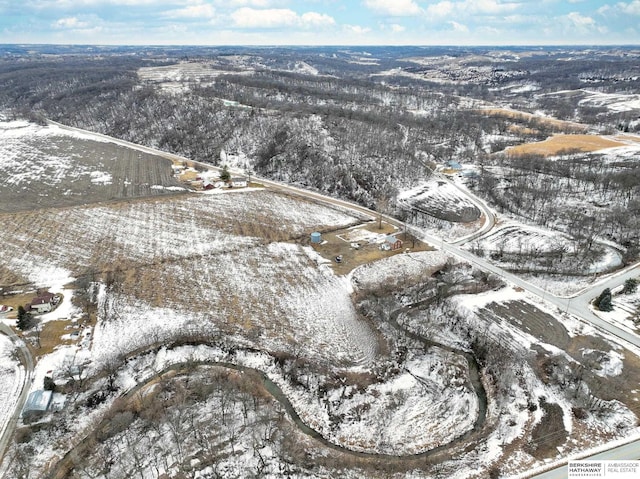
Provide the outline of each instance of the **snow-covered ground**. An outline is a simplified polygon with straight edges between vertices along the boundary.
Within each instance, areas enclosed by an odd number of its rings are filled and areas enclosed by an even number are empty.
[[[640,109],[640,95],[636,94],[608,93],[590,90],[581,90],[584,96],[584,98],[579,101],[579,105],[601,107],[605,107],[613,111],[620,112],[626,112]]]
[[[48,149],[40,150],[36,146],[42,141],[48,142],[47,148],[52,146],[50,142],[60,141],[66,138],[107,142],[99,137],[62,129],[56,126],[42,126],[20,120],[21,121],[0,121],[0,171],[11,172],[2,179],[9,185],[15,185],[28,184],[36,180],[48,184],[56,184],[70,177],[88,176],[92,182],[106,184],[112,180],[109,172],[91,170],[90,166],[77,163],[77,154],[69,150],[65,151],[53,144],[57,152],[53,155]]]
[[[437,179],[431,179],[411,189],[401,192],[398,196],[398,200],[406,203],[427,213],[440,219],[456,222],[468,222],[473,221],[480,216],[480,212],[475,204],[455,186],[448,181]]]
[[[490,258],[503,268],[516,270],[529,281],[556,295],[564,296],[573,294],[592,284],[595,274],[606,273],[622,266],[622,256],[620,252],[605,242],[597,243],[593,248],[601,253],[589,260],[580,257],[580,243],[569,235],[543,227],[525,224],[519,221],[502,217],[499,225],[485,236],[467,243],[464,247],[478,255]]]
[[[25,371],[16,357],[17,352],[12,341],[4,334],[0,334],[0,433],[3,433],[9,419],[13,413],[17,402],[24,379]]]
[[[447,254],[439,250],[437,251],[424,252],[391,256],[373,263],[363,265],[355,269],[352,273],[352,280],[358,289],[372,290],[383,285],[391,287],[399,283],[405,283],[413,281],[417,281],[426,276],[431,274],[445,264],[448,258]]]
[[[640,289],[633,293],[626,294],[622,293],[623,285],[612,291],[612,300],[613,310],[609,312],[601,311],[596,308],[592,308],[593,312],[600,317],[610,322],[617,324],[626,329],[637,332],[640,324]]]
[[[263,191],[252,191],[240,196],[224,194],[201,195],[169,201],[132,202],[121,205],[98,206],[13,215],[0,231],[4,266],[41,285],[80,273],[89,266],[102,268],[122,262],[136,261],[146,263],[204,256],[243,248],[262,242],[262,236],[287,239],[318,228],[347,226],[358,221],[355,217],[337,209],[327,208]]]

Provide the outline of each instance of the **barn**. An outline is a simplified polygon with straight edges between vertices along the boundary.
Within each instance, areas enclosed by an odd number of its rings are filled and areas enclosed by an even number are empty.
[[[402,244],[403,244],[401,240],[392,235],[389,235],[385,237],[384,245],[384,249],[391,250],[396,250],[402,248]]]

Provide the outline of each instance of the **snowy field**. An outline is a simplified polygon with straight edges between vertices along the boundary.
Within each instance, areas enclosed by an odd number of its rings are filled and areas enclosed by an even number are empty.
[[[636,94],[608,93],[584,89],[580,91],[584,97],[579,101],[579,105],[583,106],[604,107],[617,112],[626,112],[640,109],[640,95]],[[576,94],[573,90],[571,93]]]
[[[12,342],[6,335],[0,333],[0,433],[4,432],[7,422],[12,414],[24,380],[24,370],[15,356],[16,351]]]
[[[448,257],[445,252],[437,251],[397,255],[369,264],[362,265],[352,272],[352,280],[358,289],[371,290],[378,288],[382,285],[393,288],[399,283],[411,283],[431,274],[443,266],[447,261]]]
[[[227,194],[200,195],[156,201],[135,201],[121,204],[40,211],[6,216],[4,225],[0,232],[3,260],[0,266],[0,278],[3,270],[20,275],[25,280],[46,286],[51,276],[76,276],[90,266],[99,270],[132,263],[147,265],[187,258],[193,258],[239,250],[268,240],[289,240],[322,227],[327,228],[348,226],[357,222],[357,218],[340,210],[322,207],[312,203],[262,191],[241,191]]]
[[[567,254],[575,251],[576,246],[576,242],[567,235],[542,228],[520,224],[507,224],[494,229],[491,234],[481,239],[476,241],[474,247],[478,247],[484,250],[489,254],[498,251],[508,254],[523,254],[542,255],[564,250]]]
[[[115,299],[110,320],[102,322],[96,329],[93,348],[96,358],[105,360],[151,343],[191,334],[243,345],[251,345],[270,351],[297,351],[304,357],[324,360],[346,365],[365,365],[371,362],[375,354],[375,338],[367,326],[357,319],[351,302],[348,284],[329,270],[319,269],[304,250],[295,244],[274,243],[269,245],[231,253],[181,261],[142,271],[139,276],[124,285],[128,294]],[[168,294],[156,294],[163,288],[167,288]]]
[[[146,196],[155,196],[185,192],[173,177],[169,161],[131,149],[118,146],[100,137],[62,129],[56,126],[42,126],[24,121],[8,121],[0,119],[0,209],[0,213],[58,206],[73,206],[85,203]],[[171,187],[167,191],[160,187]]]
[[[413,207],[439,219],[454,222],[460,222],[465,223],[477,220],[480,216],[480,212],[476,205],[471,202],[468,197],[455,186],[451,182],[437,179],[432,179],[410,190],[404,191],[397,197],[399,201],[405,202]]]

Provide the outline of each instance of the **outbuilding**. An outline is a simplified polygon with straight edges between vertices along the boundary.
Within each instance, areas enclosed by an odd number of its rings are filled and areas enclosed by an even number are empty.
[[[392,235],[388,235],[385,239],[384,244],[386,250],[396,250],[402,248],[402,244],[403,244],[401,240]]]
[[[35,390],[30,393],[24,406],[22,412],[22,416],[26,418],[32,417],[31,418],[40,416],[47,412],[51,402],[53,393],[49,390]]]

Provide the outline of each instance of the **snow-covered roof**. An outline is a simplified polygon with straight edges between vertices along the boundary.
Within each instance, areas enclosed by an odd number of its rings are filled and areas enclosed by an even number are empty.
[[[44,412],[48,409],[52,396],[52,391],[46,390],[35,390],[30,393],[23,409],[23,413]]]

